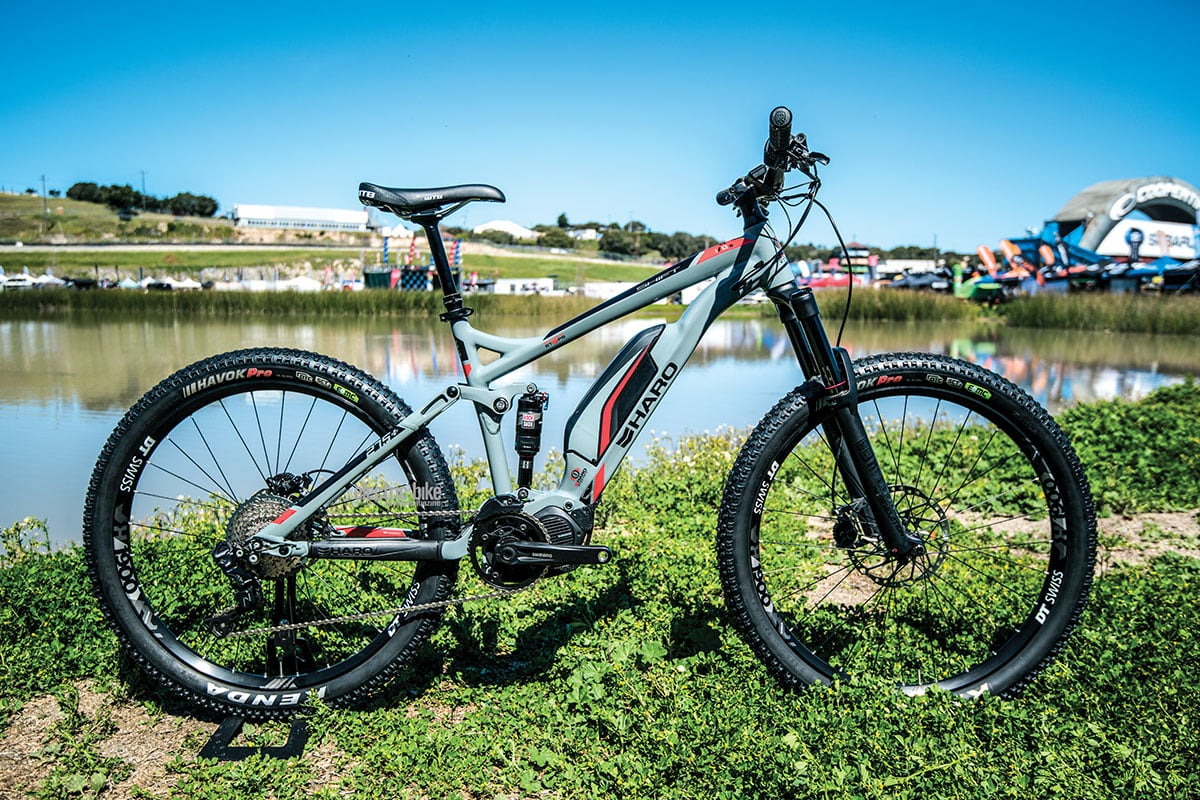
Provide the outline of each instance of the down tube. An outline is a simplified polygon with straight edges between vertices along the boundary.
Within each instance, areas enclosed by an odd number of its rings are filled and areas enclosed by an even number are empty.
[[[667,392],[713,320],[746,292],[737,270],[724,272],[698,296],[676,322],[654,326],[640,333],[626,345],[596,382],[568,421],[564,436],[565,470],[558,492],[595,503]]]

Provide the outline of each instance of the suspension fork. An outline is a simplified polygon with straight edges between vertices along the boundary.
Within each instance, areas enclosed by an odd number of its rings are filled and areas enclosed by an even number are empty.
[[[900,517],[857,408],[857,385],[848,351],[830,346],[812,290],[806,287],[794,288],[769,293],[776,307],[805,377],[815,385],[817,398],[833,409],[831,420],[823,425],[823,431],[835,457],[838,469],[853,501],[864,501],[870,513],[870,521],[892,554],[903,560],[920,554],[922,547],[920,538],[910,533]]]

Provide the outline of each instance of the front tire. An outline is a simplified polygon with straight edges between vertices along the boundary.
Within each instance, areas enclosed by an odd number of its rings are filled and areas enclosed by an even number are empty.
[[[93,472],[84,513],[84,549],[95,593],[119,638],[147,675],[183,701],[219,714],[261,719],[289,716],[316,694],[332,704],[352,704],[385,684],[429,637],[441,618],[441,609],[323,624],[333,618],[442,601],[450,596],[458,564],[314,560],[263,557],[251,568],[264,602],[236,620],[236,631],[300,623],[298,629],[239,638],[215,635],[210,620],[234,604],[234,586],[214,558],[215,545],[246,538],[412,412],[380,382],[337,360],[295,350],[255,349],[214,356],[177,372],[153,388],[126,414],[108,440]],[[458,534],[457,496],[445,462],[431,434],[423,429],[302,526],[300,535],[312,540],[347,535],[354,526],[395,527],[425,538],[452,538]]]
[[[835,467],[822,426],[830,422],[832,411],[813,407],[799,388],[780,401],[748,437],[728,481],[719,517],[717,548],[724,593],[734,624],[753,650],[783,683],[796,686],[854,676],[874,676],[915,694],[936,686],[967,697],[982,693],[1015,694],[1046,666],[1075,627],[1091,585],[1096,539],[1093,504],[1081,464],[1059,427],[1031,397],[1003,378],[968,363],[934,355],[889,353],[856,363],[859,411],[902,519],[923,541],[925,554],[905,564],[894,558],[872,532],[861,507],[853,504]]]

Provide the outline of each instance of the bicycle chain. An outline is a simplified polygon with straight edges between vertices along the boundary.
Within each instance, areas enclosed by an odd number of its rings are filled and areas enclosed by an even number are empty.
[[[285,623],[277,625],[236,631],[228,634],[222,638],[232,639],[297,630],[310,627],[318,627],[402,614],[409,614],[461,605],[471,602],[508,597],[527,590],[536,584],[509,590],[500,590],[490,593],[471,596],[371,612],[367,612],[296,623]]]
[[[366,612],[295,623],[282,623],[278,625],[255,628],[227,633],[224,638],[231,639],[284,632],[311,627],[321,627],[382,617],[395,616],[402,613],[409,614],[463,605],[472,602],[508,597],[532,588],[536,583],[513,589],[502,589],[494,592],[421,604],[371,612]],[[463,509],[434,511],[430,510],[418,512],[424,517],[470,516],[476,512]]]

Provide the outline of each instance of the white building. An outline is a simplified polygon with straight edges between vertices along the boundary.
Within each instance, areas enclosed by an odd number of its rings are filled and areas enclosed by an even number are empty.
[[[327,230],[334,231],[367,231],[368,214],[366,210],[356,211],[332,209],[246,204],[236,204],[233,208],[235,227],[252,227],[274,229]]]
[[[472,232],[479,234],[491,231],[498,231],[509,234],[518,240],[527,240],[539,238],[540,234],[537,232],[524,227],[514,222],[506,220],[495,220],[475,227]]]

